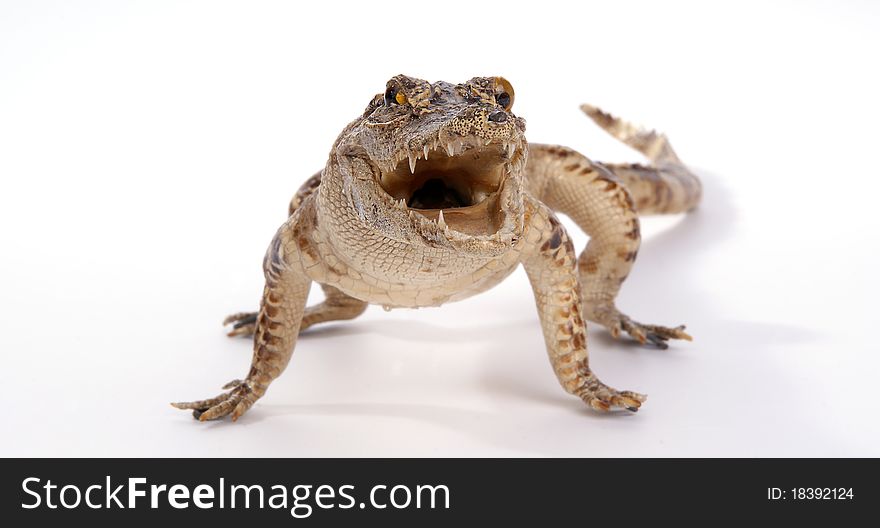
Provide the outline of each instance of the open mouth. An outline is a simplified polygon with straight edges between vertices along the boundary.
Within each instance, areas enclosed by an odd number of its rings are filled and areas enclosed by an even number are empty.
[[[419,154],[403,159],[391,170],[382,172],[380,186],[401,205],[434,221],[443,222],[452,229],[470,235],[488,235],[496,232],[504,220],[498,197],[500,189],[508,172],[507,165],[515,149],[512,144],[493,144],[470,148],[459,143],[432,149],[425,147]]]

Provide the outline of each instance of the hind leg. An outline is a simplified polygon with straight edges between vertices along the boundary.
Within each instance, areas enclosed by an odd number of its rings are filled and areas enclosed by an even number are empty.
[[[636,210],[630,195],[620,179],[601,165],[568,148],[542,145],[531,145],[527,171],[530,190],[548,206],[571,217],[591,238],[578,260],[578,272],[586,316],[590,320],[603,325],[616,337],[623,331],[642,343],[648,342],[665,349],[668,339],[691,339],[682,326],[673,328],[639,323],[616,308],[615,300],[622,284],[633,266],[640,244],[640,226]]]
[[[301,332],[313,325],[324,322],[355,319],[366,310],[368,303],[350,296],[332,286],[321,284],[325,297],[324,301],[305,309],[299,331]],[[233,324],[233,329],[227,334],[231,337],[241,335],[253,335],[257,320],[257,312],[243,312],[231,315],[224,320],[224,325]]]

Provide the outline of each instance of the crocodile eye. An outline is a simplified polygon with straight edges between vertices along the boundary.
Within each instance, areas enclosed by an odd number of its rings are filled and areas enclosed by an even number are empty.
[[[502,92],[496,96],[496,100],[498,104],[502,106],[507,111],[510,107],[510,95],[506,92]]]
[[[508,81],[502,77],[496,77],[495,80],[496,91],[495,96],[496,103],[503,107],[505,111],[509,111],[511,109],[514,99],[514,93],[513,88],[509,81]]]
[[[406,95],[393,86],[389,86],[385,93],[384,97],[384,101],[386,106],[390,106],[394,103],[401,105],[405,104],[407,101]]]

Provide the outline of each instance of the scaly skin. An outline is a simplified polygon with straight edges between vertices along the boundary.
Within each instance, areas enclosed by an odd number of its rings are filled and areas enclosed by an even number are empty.
[[[588,364],[585,318],[606,326],[615,337],[625,331],[639,341],[665,348],[667,339],[690,339],[682,326],[671,328],[637,323],[617,309],[615,299],[636,258],[640,242],[638,214],[682,212],[695,208],[701,196],[699,180],[682,164],[663,135],[639,129],[586,104],[581,108],[608,132],[643,153],[653,164],[599,164],[568,148],[526,143],[524,121],[512,113],[513,89],[504,78],[475,78],[463,84],[433,83],[400,75],[389,80],[385,94],[375,95],[363,115],[348,125],[335,142],[324,170],[311,177],[291,200],[288,219],[275,235],[264,260],[266,284],[259,312],[233,314],[223,324],[234,324],[230,335],[253,335],[254,351],[250,370],[244,379],[231,381],[220,396],[206,400],[173,404],[203,421],[229,416],[235,421],[254,404],[287,366],[300,331],[319,322],[357,318],[370,303],[391,307],[437,306],[484,292],[506,278],[521,262],[530,278],[551,364],[562,387],[600,412],[620,408],[637,411],[646,397],[632,391],[618,391],[600,382]],[[569,215],[591,238],[579,257],[554,211]],[[326,301],[309,308],[304,307],[312,281],[322,285]]]

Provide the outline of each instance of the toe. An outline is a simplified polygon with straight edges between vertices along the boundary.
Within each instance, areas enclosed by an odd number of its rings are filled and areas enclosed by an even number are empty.
[[[257,312],[238,312],[240,313],[235,313],[228,316],[223,320],[223,325],[234,324],[236,328],[250,323],[255,323],[257,316]]]
[[[245,383],[241,380],[239,379],[235,379],[223,385],[222,389],[227,390],[235,388]]]
[[[619,338],[621,331],[621,326],[619,323],[612,326],[611,326],[609,330],[610,330],[611,336],[616,339]]]
[[[590,406],[595,410],[602,412],[610,412],[610,405],[606,402],[598,398],[594,398],[589,401]]]
[[[613,403],[618,406],[626,409],[632,412],[637,412],[641,406],[641,402],[633,398],[628,397],[626,396],[620,395],[613,398]]]
[[[227,333],[227,336],[231,337],[252,335],[255,331],[255,325],[251,324],[240,326],[234,327],[231,331]]]
[[[672,330],[675,332],[675,338],[689,341],[693,341],[692,336],[685,332],[685,325],[681,325]]]
[[[236,421],[246,412],[250,409],[254,402],[248,397],[244,397],[236,406],[231,415],[231,420]]]
[[[212,407],[204,412],[199,416],[199,421],[206,421],[219,419],[229,414],[234,409],[238,402],[238,398],[234,397]]]
[[[647,395],[630,391],[622,391],[618,394],[623,397],[635,400],[640,403],[644,403],[647,399]]]

